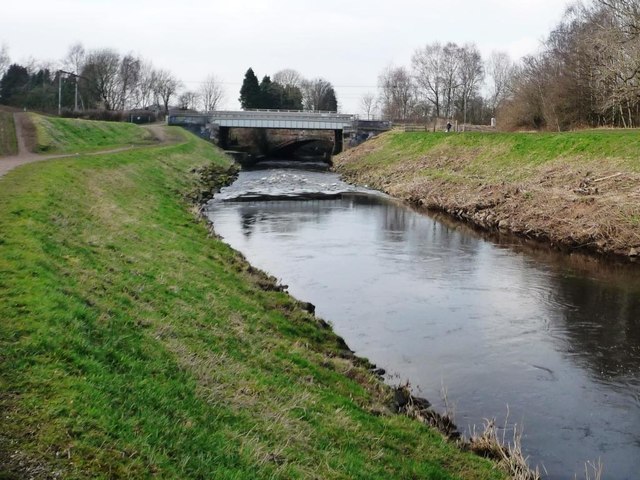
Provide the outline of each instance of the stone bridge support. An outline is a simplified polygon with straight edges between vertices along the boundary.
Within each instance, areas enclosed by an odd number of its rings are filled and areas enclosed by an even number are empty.
[[[342,152],[343,148],[343,130],[341,129],[339,129],[334,130],[334,146],[333,150],[332,155],[336,155]]]
[[[219,127],[218,136],[218,145],[221,149],[226,150],[228,150],[229,146],[229,137],[230,127]]]

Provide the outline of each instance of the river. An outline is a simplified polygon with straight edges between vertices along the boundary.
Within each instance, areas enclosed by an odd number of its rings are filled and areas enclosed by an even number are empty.
[[[281,280],[295,297],[316,304],[316,314],[329,322],[357,354],[386,369],[388,383],[397,384],[408,380],[416,393],[429,399],[437,410],[451,409],[463,434],[489,417],[510,425],[505,437],[510,438],[513,423],[523,428],[522,446],[530,464],[542,466],[550,479],[582,478],[586,461],[602,461],[605,479],[638,479],[640,474],[640,269],[531,247],[519,240],[486,238],[464,225],[415,212],[380,194],[344,184],[335,173],[284,169],[246,171],[208,205],[208,214],[218,235],[255,265]]]

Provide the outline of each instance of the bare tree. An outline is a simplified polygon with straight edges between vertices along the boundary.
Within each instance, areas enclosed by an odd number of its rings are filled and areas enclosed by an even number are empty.
[[[195,110],[200,100],[198,93],[191,91],[186,91],[179,95],[178,100],[180,108],[186,110]]]
[[[366,92],[361,98],[360,104],[362,109],[366,115],[369,121],[375,110],[376,99],[374,94],[370,92]]]
[[[199,90],[199,95],[202,107],[205,112],[210,112],[216,110],[220,105],[224,98],[225,94],[221,81],[214,75],[209,75],[202,84]]]
[[[82,75],[88,79],[89,87],[103,104],[105,109],[111,110],[120,106],[120,100],[122,91],[119,80],[120,64],[120,56],[116,51],[109,49],[102,49],[91,51],[87,56]]]
[[[444,115],[448,118],[453,117],[455,104],[457,99],[458,91],[461,85],[461,76],[460,72],[463,56],[463,49],[454,43],[450,42],[443,46],[442,78]]]
[[[317,111],[337,111],[337,100],[334,88],[330,82],[321,78],[302,82],[303,105],[306,110]]]
[[[559,25],[552,31],[544,45],[544,49],[538,56],[526,58],[515,75],[509,98],[500,111],[512,126],[563,129],[586,125],[598,126],[603,125],[629,127],[640,124],[640,0],[596,0],[577,4],[568,9]]]
[[[62,60],[62,67],[66,70],[76,74],[74,81],[75,85],[74,100],[75,109],[77,109],[79,103],[84,106],[84,100],[79,88],[79,77],[78,77],[84,68],[86,60],[86,52],[83,46],[79,41],[69,47],[67,54]]]
[[[8,68],[10,64],[10,59],[8,46],[6,44],[2,44],[2,46],[0,49],[0,77],[2,77]]]
[[[179,80],[176,79],[171,72],[162,69],[156,71],[154,82],[154,92],[159,104],[161,101],[165,112],[168,113],[168,109],[171,99],[176,93],[179,88],[180,84]]]
[[[445,89],[444,82],[444,75],[445,53],[441,44],[437,42],[415,51],[412,60],[412,69],[416,84],[419,94],[429,102],[433,107],[433,111],[436,118],[442,117],[442,103]]]
[[[141,62],[141,59],[134,57],[131,53],[126,55],[121,59],[119,71],[120,94],[119,105],[121,109],[130,108],[134,102],[135,92],[137,88],[140,76]]]
[[[637,0],[597,0],[597,5],[611,12],[615,17],[620,28],[623,33],[633,36],[640,36],[640,2]]]
[[[77,74],[80,74],[85,64],[86,58],[86,52],[82,44],[79,42],[70,46],[68,50],[67,54],[62,60],[62,64],[64,69]]]
[[[382,110],[382,114],[388,119],[393,120],[408,120],[413,111],[413,108],[416,102],[416,89],[412,77],[406,68],[389,66],[378,76],[378,83],[380,90],[380,102]]]
[[[514,72],[514,65],[511,59],[507,53],[498,51],[494,51],[487,62],[485,68],[489,78],[489,88],[488,103],[493,116],[495,117],[497,109],[507,96],[509,84]]]
[[[281,85],[286,88],[289,87],[294,87],[301,88],[304,81],[305,81],[303,77],[300,73],[293,69],[284,69],[275,73],[272,77],[272,81]]]
[[[482,58],[480,53],[475,44],[468,44],[457,50],[459,61],[459,83],[461,91],[463,107],[463,126],[467,121],[467,109],[469,101],[472,96],[476,94],[480,84],[484,77],[484,71]]]
[[[154,94],[155,88],[154,84],[156,77],[152,63],[141,60],[137,84],[132,92],[132,106],[136,108],[148,108],[155,102]]]

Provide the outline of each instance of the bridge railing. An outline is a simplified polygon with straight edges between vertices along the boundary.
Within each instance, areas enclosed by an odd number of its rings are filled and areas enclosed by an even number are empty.
[[[259,110],[255,110],[231,111],[213,111],[207,114],[209,116],[213,118],[245,118],[249,117],[270,118],[285,118],[306,119],[324,119],[326,118],[352,121],[356,115],[348,114],[342,114],[334,112],[324,111],[311,111],[289,110],[273,110],[263,109]]]
[[[171,125],[204,125],[211,123],[226,127],[253,128],[290,128],[313,129],[342,129],[351,128],[357,117],[354,115],[323,111],[275,110],[262,109],[260,110],[228,111],[221,110],[204,113],[177,111],[171,111],[167,118],[167,123]]]

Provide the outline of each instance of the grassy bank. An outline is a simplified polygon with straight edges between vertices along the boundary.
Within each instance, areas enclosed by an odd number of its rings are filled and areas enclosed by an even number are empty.
[[[541,239],[559,246],[584,249],[599,253],[632,256],[640,251],[640,135],[638,131],[591,131],[555,134],[547,133],[472,133],[458,134],[389,132],[335,158],[336,169],[352,181],[383,190],[414,205],[443,211],[487,229],[509,231],[524,236]]]
[[[141,145],[154,143],[155,139],[148,130],[143,129],[133,124],[126,123],[57,118],[58,117],[47,117],[35,114],[30,114],[30,118],[35,128],[35,142],[34,151],[40,153],[83,153],[114,148],[131,145]]]
[[[348,357],[338,337],[219,240],[211,237],[207,225],[196,217],[183,195],[199,183],[194,170],[206,164],[228,165],[228,160],[210,145],[182,132],[183,141],[171,146],[142,148],[114,154],[47,161],[13,170],[0,181],[0,478],[106,478],[379,478],[484,479],[503,478],[491,463],[464,453],[420,423],[389,412],[390,392],[360,361]]]
[[[3,156],[13,155],[17,154],[18,150],[15,132],[15,128],[13,114],[9,112],[0,110],[0,157]]]

